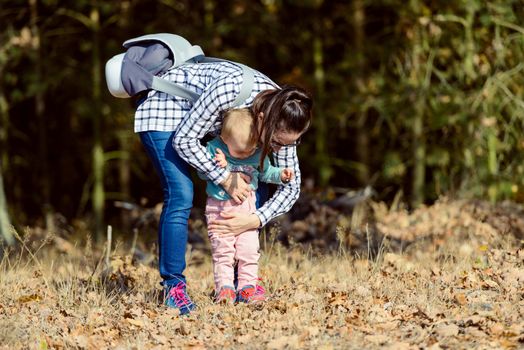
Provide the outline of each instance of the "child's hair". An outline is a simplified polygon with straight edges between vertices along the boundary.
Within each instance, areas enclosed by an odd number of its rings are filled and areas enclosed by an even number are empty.
[[[229,139],[233,137],[239,142],[247,147],[255,146],[257,142],[257,134],[255,130],[254,117],[250,109],[244,108],[237,109],[229,109],[224,115],[221,133],[222,139]]]

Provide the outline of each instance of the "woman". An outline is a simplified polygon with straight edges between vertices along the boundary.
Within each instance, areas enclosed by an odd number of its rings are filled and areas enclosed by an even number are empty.
[[[193,199],[193,184],[190,177],[190,165],[208,176],[215,184],[220,185],[240,204],[250,193],[249,179],[238,173],[231,173],[211,160],[200,140],[208,134],[218,134],[221,128],[223,112],[230,109],[238,94],[242,83],[242,69],[233,63],[227,62],[187,64],[169,70],[163,77],[200,94],[200,98],[193,104],[187,100],[151,90],[137,109],[135,116],[135,132],[139,132],[140,138],[160,177],[163,186],[164,202],[159,228],[159,268],[165,293],[166,306],[178,308],[181,314],[188,314],[195,306],[187,294],[185,277],[183,273],[186,266],[185,258],[188,230],[187,226]],[[250,107],[254,114],[263,157],[273,151],[275,166],[293,168],[296,178],[285,185],[280,186],[274,195],[253,214],[222,214],[223,220],[209,223],[209,229],[217,233],[226,232],[237,235],[247,230],[262,227],[275,217],[288,211],[297,199],[300,191],[300,173],[296,150],[300,137],[310,125],[312,101],[306,92],[296,87],[279,87],[263,74],[255,71],[255,82],[250,96],[242,107]]]

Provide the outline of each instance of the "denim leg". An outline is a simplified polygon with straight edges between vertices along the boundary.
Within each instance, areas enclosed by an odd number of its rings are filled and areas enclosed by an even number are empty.
[[[193,184],[190,177],[190,167],[176,152],[172,146],[173,132],[148,131],[139,133],[142,142],[160,178],[163,189],[164,203],[160,219],[158,236],[159,254],[159,266],[160,274],[163,280],[163,285],[175,285],[180,282],[186,282],[183,273],[186,267],[185,256],[188,234],[188,221],[193,199]]]
[[[258,187],[256,191],[256,207],[257,209],[261,207],[269,198],[269,188],[268,184],[263,182],[258,182]]]

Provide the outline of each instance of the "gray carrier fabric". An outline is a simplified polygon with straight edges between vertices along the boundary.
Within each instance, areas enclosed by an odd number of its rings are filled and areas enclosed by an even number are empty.
[[[240,91],[234,102],[232,108],[242,105],[250,96],[254,85],[254,73],[252,69],[242,64],[217,58],[205,57],[199,46],[192,46],[183,38],[173,34],[162,33],[149,35],[129,40],[124,43],[124,47],[128,48],[122,63],[121,74],[122,86],[131,97],[142,91],[152,89],[187,99],[194,102],[199,98],[199,94],[167,80],[157,77],[171,68],[187,63],[212,62],[229,62],[240,66],[244,72]]]

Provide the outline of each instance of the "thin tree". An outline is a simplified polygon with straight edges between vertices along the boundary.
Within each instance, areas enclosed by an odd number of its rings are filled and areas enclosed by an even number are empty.
[[[92,104],[91,115],[93,123],[92,169],[93,175],[93,186],[91,195],[91,199],[94,219],[94,226],[95,236],[98,241],[103,240],[103,228],[105,201],[105,195],[103,178],[104,172],[104,153],[102,141],[101,92],[101,81],[100,36],[101,26],[99,4],[97,0],[90,0],[90,12],[89,16],[70,9],[62,9],[57,12],[77,20],[90,30],[91,35],[92,51],[91,61],[92,71],[92,93],[91,98]]]
[[[92,80],[93,118],[94,136],[92,153],[93,159],[93,172],[94,178],[92,198],[92,203],[95,221],[95,232],[98,241],[101,241],[103,236],[103,227],[105,200],[105,196],[103,179],[104,169],[104,153],[101,134],[101,70],[100,47],[100,17],[98,1],[92,0],[90,18],[91,23],[93,47],[92,52],[92,70],[93,82]]]
[[[3,238],[8,244],[12,244],[14,240],[13,238],[10,220],[7,209],[7,204],[4,191],[2,171],[0,166],[0,238]]]
[[[9,103],[2,84],[0,82],[0,238],[10,244],[14,243],[11,226],[11,222],[8,213],[7,203],[4,189],[3,178],[3,170],[7,165],[8,156],[7,151],[9,119]],[[0,77],[3,77],[5,68],[10,56],[10,50],[12,47],[12,37],[8,35],[5,42],[3,42],[0,48]]]
[[[332,174],[332,170],[327,152],[327,126],[326,115],[322,112],[325,105],[325,90],[326,82],[324,64],[324,45],[322,36],[324,31],[323,24],[323,19],[320,14],[320,7],[322,2],[318,1],[314,3],[315,9],[313,35],[313,52],[312,52],[314,67],[314,78],[316,94],[316,104],[315,117],[316,128],[315,141],[319,173],[320,185],[326,185]]]
[[[365,76],[364,45],[365,34],[364,30],[365,22],[365,9],[363,0],[353,0],[353,24],[356,59],[356,68],[354,72],[355,80],[357,91],[362,92],[365,81]],[[369,154],[369,134],[367,126],[367,112],[359,108],[356,116],[357,124],[357,128],[356,141],[357,147],[356,151],[359,163],[363,166],[358,168],[357,174],[359,181],[362,185],[367,185],[370,179],[369,172],[370,155]]]
[[[42,37],[40,34],[38,8],[38,0],[29,0],[30,16],[30,24],[32,39],[31,51],[32,65],[34,68],[34,76],[35,94],[34,98],[35,106],[35,115],[38,126],[38,148],[40,163],[39,176],[41,187],[41,192],[44,218],[45,220],[46,229],[50,231],[54,231],[53,216],[53,212],[50,199],[51,189],[48,160],[47,124],[45,118],[45,103],[44,92],[43,59],[41,51],[42,43]]]

